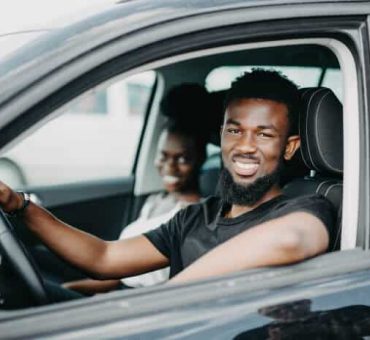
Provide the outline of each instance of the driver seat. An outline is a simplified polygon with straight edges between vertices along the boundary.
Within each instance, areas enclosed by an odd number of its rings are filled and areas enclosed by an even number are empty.
[[[301,146],[300,151],[301,157],[306,167],[310,170],[308,175],[293,180],[284,186],[283,190],[285,194],[291,197],[295,197],[312,194],[319,194],[324,196],[332,203],[336,210],[337,214],[337,221],[334,232],[334,237],[329,246],[330,251],[339,249],[340,245],[342,201],[342,189],[343,185],[342,181],[343,171],[343,110],[342,105],[336,96],[330,89],[322,87],[309,88],[301,89],[301,108],[299,120],[299,132],[301,139]]]

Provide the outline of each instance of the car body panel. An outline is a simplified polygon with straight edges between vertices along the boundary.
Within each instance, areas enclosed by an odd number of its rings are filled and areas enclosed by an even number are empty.
[[[272,320],[258,314],[257,310],[271,306],[289,307],[292,302],[307,299],[311,300],[313,312],[325,310],[332,311],[346,306],[350,320],[351,311],[356,312],[357,305],[370,306],[370,281],[369,277],[370,257],[360,250],[334,253],[293,266],[274,270],[257,270],[218,279],[195,283],[179,287],[166,285],[142,290],[111,293],[107,295],[72,302],[58,306],[49,306],[27,311],[10,312],[0,319],[0,332],[10,338],[26,337],[31,338],[65,338],[110,337],[123,337],[161,339],[167,338],[189,339],[202,339],[206,338],[229,339],[243,332],[262,326]],[[361,318],[369,330],[368,312]]]

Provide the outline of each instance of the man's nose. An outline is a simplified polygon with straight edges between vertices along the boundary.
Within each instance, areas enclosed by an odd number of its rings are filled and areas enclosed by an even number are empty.
[[[239,152],[244,153],[253,153],[257,151],[256,139],[253,133],[249,133],[245,132],[238,141],[236,148]]]

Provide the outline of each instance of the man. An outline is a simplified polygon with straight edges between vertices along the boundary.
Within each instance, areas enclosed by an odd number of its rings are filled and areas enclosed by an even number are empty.
[[[257,70],[239,77],[233,84],[226,97],[224,124],[221,131],[222,156],[225,169],[220,177],[221,199],[211,198],[201,203],[192,205],[176,214],[169,222],[143,235],[118,241],[107,242],[69,226],[32,202],[24,209],[24,196],[16,193],[4,184],[0,185],[0,204],[5,212],[12,212],[21,209],[24,222],[47,246],[67,261],[98,279],[109,279],[126,277],[158,269],[170,265],[172,282],[185,282],[256,267],[294,263],[326,251],[329,243],[330,231],[333,221],[333,213],[330,203],[322,197],[314,196],[295,199],[288,199],[282,195],[278,182],[284,160],[289,160],[300,146],[300,139],[295,130],[295,120],[299,98],[297,88],[293,83],[276,72]]]

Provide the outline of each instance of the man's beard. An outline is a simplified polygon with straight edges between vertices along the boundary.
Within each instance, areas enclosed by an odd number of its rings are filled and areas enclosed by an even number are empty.
[[[275,170],[271,173],[259,178],[252,183],[244,185],[235,182],[230,172],[225,168],[222,169],[220,176],[218,188],[222,199],[225,203],[232,205],[250,206],[256,204],[271,188],[271,187],[279,182],[281,174],[284,168],[284,163],[282,158]]]

